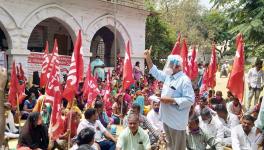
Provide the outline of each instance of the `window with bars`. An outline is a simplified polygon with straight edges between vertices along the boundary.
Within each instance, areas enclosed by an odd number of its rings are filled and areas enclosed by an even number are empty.
[[[97,49],[97,54],[100,58],[100,59],[104,61],[105,49],[105,47],[103,39],[101,38],[98,44]]]

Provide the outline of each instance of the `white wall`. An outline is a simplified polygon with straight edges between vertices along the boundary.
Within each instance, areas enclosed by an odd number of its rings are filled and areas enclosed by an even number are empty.
[[[12,58],[16,59],[17,62],[22,62],[26,66],[28,52],[27,47],[28,40],[32,31],[37,24],[47,18],[53,18],[63,24],[74,39],[76,38],[76,33],[80,28],[83,32],[83,47],[85,58],[85,62],[88,63],[90,54],[90,47],[92,38],[98,29],[106,25],[113,27],[114,25],[114,12],[115,8],[113,4],[97,0],[7,0],[0,0],[0,22],[7,32],[8,42],[11,48],[8,52]],[[116,26],[122,37],[126,43],[130,39],[132,50],[132,59],[140,60],[143,66],[143,52],[145,48],[145,21],[148,14],[146,11],[123,6],[117,4],[116,15],[117,21]],[[9,59],[9,67],[11,63],[11,59]]]

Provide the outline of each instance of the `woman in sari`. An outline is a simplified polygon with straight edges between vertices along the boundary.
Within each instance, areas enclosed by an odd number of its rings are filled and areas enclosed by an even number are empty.
[[[18,150],[19,150],[20,147],[27,147],[31,149],[41,149],[46,150],[48,147],[49,142],[48,131],[47,127],[44,125],[43,124],[41,115],[37,112],[32,112],[34,113],[30,113],[25,124],[22,129],[19,137],[18,144]]]

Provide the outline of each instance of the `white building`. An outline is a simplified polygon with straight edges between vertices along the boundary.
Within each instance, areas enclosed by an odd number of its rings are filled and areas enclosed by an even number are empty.
[[[12,60],[16,60],[17,63],[21,62],[25,68],[25,72],[28,72],[28,56],[31,51],[40,52],[44,49],[46,39],[49,43],[49,49],[52,50],[54,37],[58,40],[59,50],[59,55],[71,55],[73,48],[73,44],[76,38],[77,31],[81,29],[83,33],[83,45],[85,64],[86,64],[97,55],[104,59],[106,66],[113,67],[115,63],[115,57],[118,52],[123,56],[125,52],[125,46],[128,40],[130,41],[132,50],[131,55],[133,65],[135,61],[141,61],[141,65],[144,64],[143,54],[145,47],[145,24],[148,13],[144,8],[143,4],[143,0],[0,0],[0,49],[5,50],[8,56],[8,65],[10,69]],[[31,74],[26,75],[31,76]]]

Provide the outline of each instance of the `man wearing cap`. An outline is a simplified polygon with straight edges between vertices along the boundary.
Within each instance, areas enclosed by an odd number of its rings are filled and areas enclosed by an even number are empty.
[[[160,99],[161,104],[160,105],[160,118],[163,123],[165,134],[166,132],[166,137],[168,141],[167,148],[170,150],[186,150],[186,132],[185,132],[188,122],[188,116],[190,109],[194,102],[194,93],[190,79],[182,72],[182,58],[178,55],[169,55],[165,66],[164,71],[158,70],[156,66],[152,62],[150,55],[150,50],[145,50],[144,55],[149,69],[150,69],[149,73],[158,80],[164,83]]]

